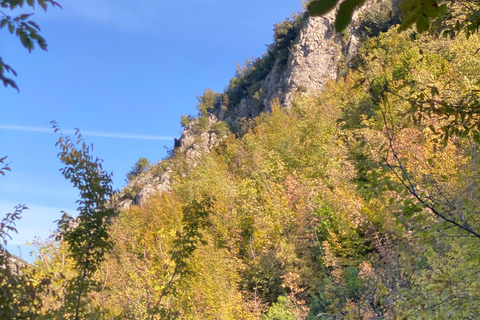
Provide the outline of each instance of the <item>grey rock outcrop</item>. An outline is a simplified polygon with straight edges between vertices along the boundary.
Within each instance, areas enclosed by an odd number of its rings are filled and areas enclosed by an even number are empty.
[[[242,119],[254,118],[262,112],[270,111],[270,101],[276,98],[286,107],[290,107],[296,93],[300,91],[313,92],[321,90],[326,81],[337,78],[337,65],[342,56],[342,45],[341,38],[332,28],[333,13],[323,17],[309,17],[296,40],[290,54],[286,68],[273,67],[261,85],[264,96],[263,105],[256,107],[250,97],[246,97],[237,104],[226,109],[219,107],[212,110],[208,116],[208,128],[222,120],[231,128],[238,127]],[[176,140],[176,148],[183,154],[193,168],[202,154],[211,151],[213,147],[219,143],[223,137],[208,129],[199,133],[198,124],[195,119],[191,124],[186,126],[180,139]],[[133,199],[126,199],[125,190],[120,193],[116,208],[121,211],[127,209],[132,205],[142,205],[148,197],[155,193],[169,191],[172,171],[169,167],[163,174],[157,176],[148,171],[135,178],[127,188],[140,188]]]
[[[263,95],[263,101],[256,104],[250,96],[244,98],[236,105],[230,105],[226,108],[220,105],[209,111],[207,118],[208,122],[203,130],[199,130],[199,119],[194,120],[186,126],[180,139],[175,141],[175,150],[182,154],[191,167],[195,167],[202,154],[210,152],[224,138],[212,129],[213,125],[222,121],[235,131],[244,119],[251,119],[263,112],[267,112],[271,110],[270,102],[277,98],[282,106],[290,108],[294,99],[299,93],[317,92],[321,90],[327,81],[337,79],[339,72],[339,64],[342,60],[344,66],[349,66],[349,62],[359,50],[362,25],[359,16],[364,10],[371,10],[370,5],[376,5],[372,2],[360,11],[355,13],[348,31],[348,39],[335,31],[333,27],[334,23],[335,11],[321,17],[308,17],[293,44],[286,66],[278,67],[278,60],[265,79],[261,81],[261,91]],[[142,205],[149,196],[157,192],[170,191],[172,169],[168,168],[160,175],[155,175],[150,172],[146,172],[132,182],[136,186],[141,186],[133,200],[125,199],[117,202],[117,208],[124,210],[133,205]]]
[[[151,196],[157,193],[166,192],[170,191],[172,168],[168,168],[161,174],[156,174],[152,171],[148,171],[143,173],[137,177],[123,190],[120,193],[114,201],[116,209],[119,211],[124,211],[128,209],[133,205],[141,206]],[[135,192],[136,189],[136,193],[133,198],[128,197],[127,194],[131,195],[131,191]]]
[[[26,261],[19,257],[12,254],[5,250],[4,251],[0,251],[0,261],[6,261],[6,264],[0,265],[0,268],[4,269],[8,266],[8,267],[14,275],[15,274],[19,274],[21,273],[21,269],[27,266],[28,264]]]
[[[337,66],[342,57],[343,49],[341,36],[333,30],[334,12],[322,17],[309,17],[300,31],[291,51],[286,67],[282,68],[278,67],[278,61],[261,84],[261,90],[264,96],[263,103],[260,107],[254,105],[252,98],[248,97],[241,100],[239,104],[230,107],[226,110],[220,107],[216,108],[212,112],[219,121],[224,121],[231,127],[237,127],[242,118],[252,118],[257,116],[262,112],[271,110],[270,103],[273,99],[278,99],[282,106],[291,107],[293,100],[298,92],[316,92],[322,89],[325,83],[329,80],[337,78],[338,71]]]

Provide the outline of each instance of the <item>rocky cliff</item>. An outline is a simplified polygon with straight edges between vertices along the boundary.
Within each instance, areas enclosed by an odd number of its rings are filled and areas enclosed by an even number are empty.
[[[28,265],[26,261],[19,257],[9,253],[9,252],[5,250],[6,251],[0,251],[0,268],[4,270],[7,266],[4,264],[6,263],[13,274],[17,274],[21,273],[21,269]],[[2,261],[6,261],[3,264]]]
[[[306,17],[301,24],[299,32],[288,51],[288,59],[285,66],[279,66],[280,60],[276,59],[274,65],[265,77],[255,84],[260,87],[261,97],[260,101],[248,95],[242,98],[238,103],[225,105],[221,103],[208,110],[208,114],[203,117],[207,119],[203,129],[199,131],[198,118],[186,125],[180,139],[176,140],[173,154],[181,154],[190,165],[194,167],[202,153],[209,152],[220,142],[224,135],[213,129],[214,125],[224,122],[233,132],[238,132],[241,123],[271,109],[270,104],[273,99],[278,99],[282,106],[290,108],[295,97],[302,93],[319,92],[327,81],[336,79],[341,71],[347,69],[352,59],[360,47],[360,38],[366,34],[365,12],[371,16],[378,15],[381,9],[386,13],[386,17],[374,17],[382,20],[385,28],[393,23],[396,9],[391,2],[373,2],[360,12],[356,12],[348,32],[341,34],[337,33],[333,27],[335,11],[323,17]],[[125,189],[134,190],[135,196],[130,195],[130,200],[126,195],[125,190],[120,193],[117,203],[118,210],[124,210],[133,205],[142,205],[149,196],[157,192],[170,191],[172,170],[167,161],[160,170],[149,170],[138,177]],[[390,6],[385,11],[385,3]]]

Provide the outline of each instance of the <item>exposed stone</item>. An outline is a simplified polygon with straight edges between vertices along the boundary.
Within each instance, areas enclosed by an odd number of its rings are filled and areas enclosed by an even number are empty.
[[[200,129],[200,119],[195,119],[186,126],[180,139],[175,139],[175,149],[184,155],[187,162],[191,167],[195,167],[202,155],[211,151],[222,139],[211,127],[220,121],[224,121],[233,131],[238,132],[242,119],[248,119],[256,117],[262,112],[271,110],[270,102],[274,99],[278,99],[281,105],[290,108],[295,97],[301,92],[317,92],[321,90],[327,81],[337,79],[339,72],[338,66],[342,59],[347,67],[359,48],[361,31],[361,25],[359,17],[360,12],[367,10],[373,2],[354,14],[348,33],[348,38],[337,33],[333,28],[335,12],[331,12],[323,17],[309,17],[305,23],[294,43],[286,66],[280,67],[277,62],[265,79],[261,83],[261,88],[263,103],[255,103],[251,97],[244,98],[236,105],[227,107],[218,106],[211,110],[207,118],[208,122]],[[118,210],[126,210],[132,205],[142,205],[149,196],[158,192],[170,191],[172,169],[168,168],[163,174],[158,177],[148,171],[136,178],[129,184],[141,187],[133,200],[127,199],[121,194],[116,206]]]
[[[9,251],[3,250],[5,251],[0,251],[0,255],[2,255],[0,261],[6,261],[10,270],[11,270],[13,274],[19,274],[21,273],[21,269],[27,266],[28,264],[26,261],[19,257],[8,252]],[[6,265],[4,265],[6,264],[0,265],[0,268],[5,269]]]

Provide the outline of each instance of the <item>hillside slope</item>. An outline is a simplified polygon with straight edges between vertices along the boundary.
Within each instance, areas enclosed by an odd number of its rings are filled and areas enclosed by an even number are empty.
[[[381,3],[371,4],[355,15],[348,33],[342,35],[335,32],[333,26],[334,12],[323,17],[310,17],[305,13],[297,14],[276,25],[274,31],[274,41],[265,55],[253,61],[246,61],[244,66],[239,68],[235,76],[223,94],[216,94],[215,101],[199,114],[199,118],[190,118],[190,122],[186,124],[182,135],[175,143],[175,150],[184,153],[186,158],[194,164],[201,154],[211,151],[225,135],[225,127],[238,134],[246,120],[255,118],[263,112],[271,112],[271,101],[277,99],[283,107],[290,108],[294,99],[303,93],[320,92],[327,81],[336,80],[340,72],[345,72],[360,46],[359,39],[366,35],[366,23],[358,17],[364,11],[373,9],[391,13],[396,11],[391,2]],[[127,195],[121,193],[118,207],[120,211],[126,209],[133,205],[140,205],[152,194],[170,190],[170,182],[171,168],[164,168],[163,173],[146,173],[134,181],[127,188]],[[396,13],[389,16],[375,17],[374,22],[379,24],[378,29],[386,29],[396,21]]]
[[[450,39],[407,31],[399,34],[396,26],[375,34],[366,11],[346,35],[332,33],[329,18],[294,17],[276,26],[275,40],[266,55],[240,68],[223,94],[207,90],[199,100],[198,117],[184,117],[184,132],[168,158],[132,179],[130,185],[118,196],[118,212],[109,229],[112,247],[95,276],[94,288],[86,296],[81,310],[85,318],[126,319],[472,319],[480,318],[480,234],[477,144],[480,140],[468,121],[477,114],[464,115],[462,124],[450,131],[453,116],[445,116],[440,107],[452,113],[463,101],[480,101],[479,36]],[[41,248],[48,253],[36,260],[37,275],[52,275],[42,307],[43,314],[67,317],[73,311],[61,309],[69,291],[65,279],[74,279],[74,263],[66,257],[66,243],[52,240]],[[360,49],[354,45],[365,35]],[[394,15],[387,12],[386,26]]]

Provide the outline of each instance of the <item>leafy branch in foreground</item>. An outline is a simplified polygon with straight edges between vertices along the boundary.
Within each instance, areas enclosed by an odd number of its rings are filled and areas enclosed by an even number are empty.
[[[189,269],[188,262],[194,255],[198,247],[206,244],[203,234],[203,229],[209,226],[209,210],[212,205],[212,199],[207,198],[200,202],[195,200],[188,204],[183,209],[183,217],[182,221],[184,224],[183,231],[177,233],[177,238],[174,243],[175,246],[171,253],[175,266],[169,279],[162,291],[151,312],[151,320],[158,314],[172,319],[173,315],[169,314],[169,310],[162,307],[161,303],[164,298],[170,295],[177,295],[177,290],[176,285],[184,278],[192,273]]]
[[[416,199],[421,206],[415,210],[418,210],[422,207],[426,208],[438,218],[458,228],[479,239],[480,239],[480,233],[473,229],[464,218],[458,217],[459,216],[455,211],[459,210],[460,205],[451,203],[444,205],[432,197],[425,194],[425,192],[419,192],[417,186],[412,181],[409,173],[399,156],[394,146],[394,136],[392,130],[389,126],[386,117],[385,112],[381,110],[388,142],[389,149],[396,164],[389,163],[388,157],[384,159],[388,167],[398,180],[408,192],[412,196]],[[406,205],[410,203],[405,200]]]
[[[5,171],[11,171],[11,170],[8,163],[5,163],[5,161],[7,158],[7,156],[6,156],[2,158],[0,158],[0,164],[3,165],[0,169],[0,174],[4,176],[5,176]]]
[[[478,32],[480,25],[480,9],[479,2],[475,0],[460,1],[456,0],[402,0],[399,6],[403,13],[403,19],[399,31],[403,31],[415,25],[417,31],[421,33],[430,30],[431,27],[445,36],[454,36],[463,31],[468,37],[474,33]],[[335,29],[339,32],[344,31],[351,22],[354,12],[361,7],[366,5],[367,1],[363,0],[321,0],[310,2],[307,7],[311,16],[323,16],[338,7],[335,19]]]
[[[33,8],[38,5],[46,11],[49,4],[53,7],[61,7],[58,3],[52,0],[0,0],[0,29],[7,27],[10,34],[15,35],[19,38],[22,45],[30,52],[38,45],[43,50],[47,51],[47,44],[45,39],[40,34],[40,26],[29,18],[34,14],[21,14],[17,16],[11,16],[4,11],[6,10],[12,11],[25,6]],[[5,63],[2,57],[0,55],[0,79],[6,87],[10,86],[18,90],[19,89],[15,81],[5,75],[7,73],[12,73],[15,77],[17,74],[11,66]]]
[[[94,147],[86,145],[78,129],[75,134],[76,143],[68,136],[61,135],[56,145],[60,147],[61,151],[58,156],[66,166],[60,170],[66,179],[71,181],[80,192],[80,198],[77,202],[79,215],[76,219],[66,213],[64,213],[58,224],[62,236],[69,249],[69,253],[75,264],[77,276],[72,279],[68,286],[68,293],[64,307],[65,316],[71,319],[78,319],[86,317],[87,312],[84,307],[88,304],[83,297],[90,291],[96,289],[96,283],[92,278],[111,246],[108,233],[110,222],[115,213],[114,209],[108,206],[108,202],[113,194],[111,174],[104,171],[102,167],[102,160],[93,157],[90,153]],[[57,122],[51,121],[55,132],[61,132]]]

